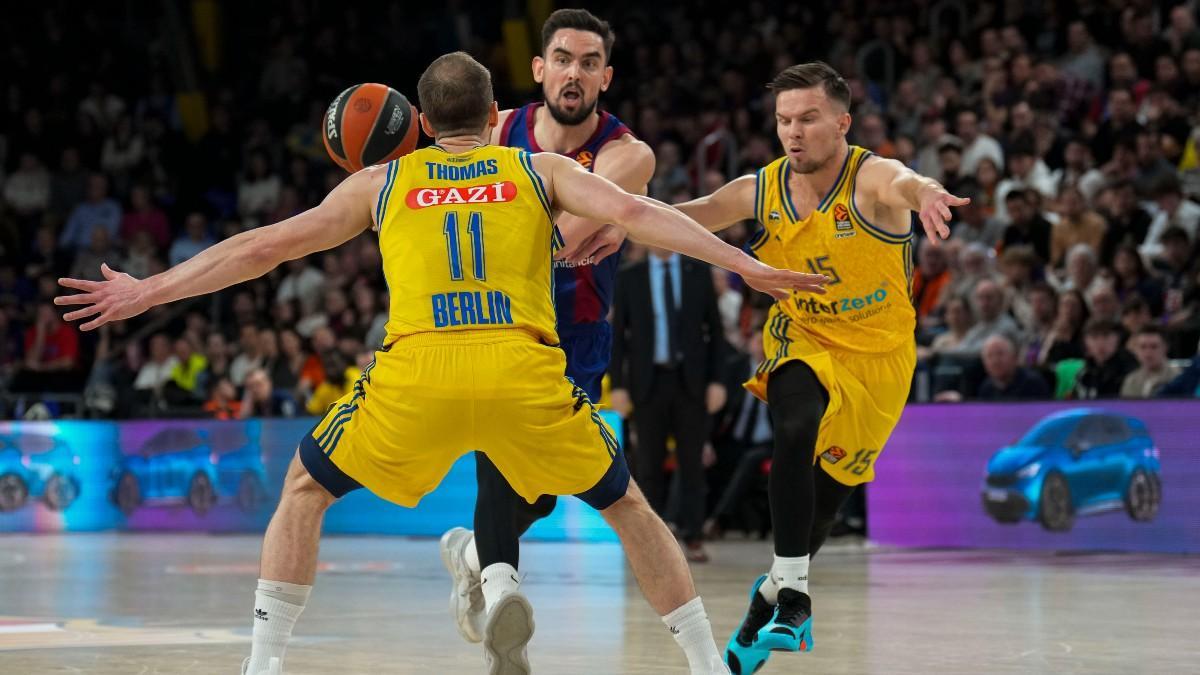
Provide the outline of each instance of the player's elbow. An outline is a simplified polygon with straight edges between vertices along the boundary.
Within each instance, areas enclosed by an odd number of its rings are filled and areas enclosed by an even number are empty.
[[[620,201],[613,219],[615,223],[627,229],[634,236],[649,218],[652,207],[647,199],[630,195]]]

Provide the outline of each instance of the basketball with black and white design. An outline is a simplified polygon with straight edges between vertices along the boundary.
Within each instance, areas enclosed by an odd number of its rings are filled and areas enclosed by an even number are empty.
[[[340,166],[351,172],[356,172],[367,166],[385,163],[412,152],[416,147],[418,136],[417,110],[404,95],[386,85],[375,83],[365,83],[350,87],[336,97],[326,111],[323,122],[323,137],[325,146],[331,158]]]

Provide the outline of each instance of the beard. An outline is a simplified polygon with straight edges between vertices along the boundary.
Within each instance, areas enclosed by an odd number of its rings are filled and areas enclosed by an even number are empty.
[[[545,106],[549,111],[553,119],[560,124],[567,126],[574,126],[582,124],[585,121],[595,112],[598,102],[598,98],[591,101],[590,103],[585,101],[581,98],[579,107],[574,113],[570,112],[560,107],[547,98],[545,102]]]
[[[788,164],[791,171],[797,174],[811,174],[825,167],[828,163],[830,158],[826,158],[822,160],[809,159],[798,163],[789,158]]]

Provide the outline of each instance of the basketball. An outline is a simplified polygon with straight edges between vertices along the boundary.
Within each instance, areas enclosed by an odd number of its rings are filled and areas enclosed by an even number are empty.
[[[382,164],[412,152],[416,146],[418,135],[417,110],[404,95],[386,85],[375,83],[353,85],[337,96],[328,107],[323,120],[323,139],[327,152],[338,165],[351,172],[356,172],[367,166]]]

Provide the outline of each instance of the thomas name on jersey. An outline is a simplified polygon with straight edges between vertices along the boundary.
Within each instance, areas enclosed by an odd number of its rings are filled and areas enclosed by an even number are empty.
[[[494,290],[485,292],[475,291],[440,293],[432,295],[432,308],[435,328],[454,327],[465,325],[513,325],[511,298],[503,292]]]

